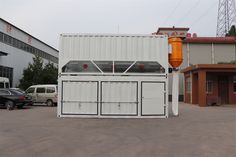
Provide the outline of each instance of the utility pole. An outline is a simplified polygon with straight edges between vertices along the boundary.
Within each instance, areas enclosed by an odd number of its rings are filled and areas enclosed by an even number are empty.
[[[224,37],[228,31],[229,31],[231,26],[236,23],[236,14],[235,1],[233,0],[219,0],[218,11],[217,28],[216,36],[219,37]]]

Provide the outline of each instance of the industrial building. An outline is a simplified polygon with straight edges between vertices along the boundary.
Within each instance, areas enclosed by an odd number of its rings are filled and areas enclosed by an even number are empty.
[[[236,104],[235,98],[234,85],[234,79],[236,75],[235,65],[221,64],[224,63],[228,63],[232,61],[236,60],[236,41],[235,37],[187,37],[184,41],[183,53],[184,55],[184,61],[181,68],[185,74],[185,79],[182,79],[182,91],[185,96],[184,101],[189,103],[198,104],[201,106],[216,104]],[[199,68],[193,68],[197,66]]]
[[[49,62],[53,63],[58,64],[58,50],[52,47],[38,39],[26,32],[17,27],[1,18],[0,19],[0,77],[8,77],[10,81],[11,86],[15,88],[18,84],[19,86],[19,81],[22,77],[23,72],[24,68],[27,68],[29,63],[33,61],[33,57],[37,55],[41,57],[45,63]]]
[[[185,83],[185,101],[186,103],[197,104],[200,106],[218,105],[223,104],[236,104],[236,65],[234,64],[198,64],[189,67],[183,70]]]
[[[192,35],[188,33],[189,28],[159,28],[156,34],[167,34],[170,36],[175,36],[175,35],[183,37],[183,62],[180,67],[180,71],[184,73],[180,73],[179,88],[179,100],[188,103],[198,104],[201,106],[205,106],[212,103],[232,104],[236,104],[234,90],[236,90],[235,82],[236,70],[233,69],[236,68],[235,64],[233,65],[221,64],[224,63],[228,63],[232,61],[236,60],[236,37],[198,37],[195,33]],[[169,74],[169,81],[170,101],[171,99],[171,87],[172,89],[171,80],[171,74]]]

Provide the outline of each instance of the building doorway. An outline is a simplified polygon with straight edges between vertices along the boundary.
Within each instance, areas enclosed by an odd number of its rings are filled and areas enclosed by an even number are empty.
[[[221,104],[227,104],[229,103],[228,96],[228,87],[229,89],[228,84],[228,77],[226,76],[219,76],[218,81],[218,95],[220,99]]]

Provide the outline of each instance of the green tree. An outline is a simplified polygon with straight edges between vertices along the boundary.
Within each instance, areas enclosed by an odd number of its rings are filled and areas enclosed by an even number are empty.
[[[234,60],[229,63],[231,64],[236,64],[236,60]]]
[[[45,84],[57,84],[58,73],[58,69],[53,65],[55,64],[48,62],[50,63],[46,64],[43,70],[42,77],[42,82]]]
[[[23,76],[20,80],[19,88],[23,89],[24,90],[28,88],[29,86],[39,84],[49,84],[49,83],[53,84],[57,83],[57,68],[51,63],[49,63],[44,66],[43,65],[43,61],[41,57],[37,56],[33,58],[33,63],[29,63],[28,67],[23,71]]]
[[[229,31],[226,35],[227,36],[236,36],[236,30],[235,25],[232,25]]]

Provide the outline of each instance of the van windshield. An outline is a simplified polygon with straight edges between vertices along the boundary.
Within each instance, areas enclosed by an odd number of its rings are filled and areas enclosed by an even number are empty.
[[[35,88],[28,88],[26,91],[26,93],[34,93]]]

